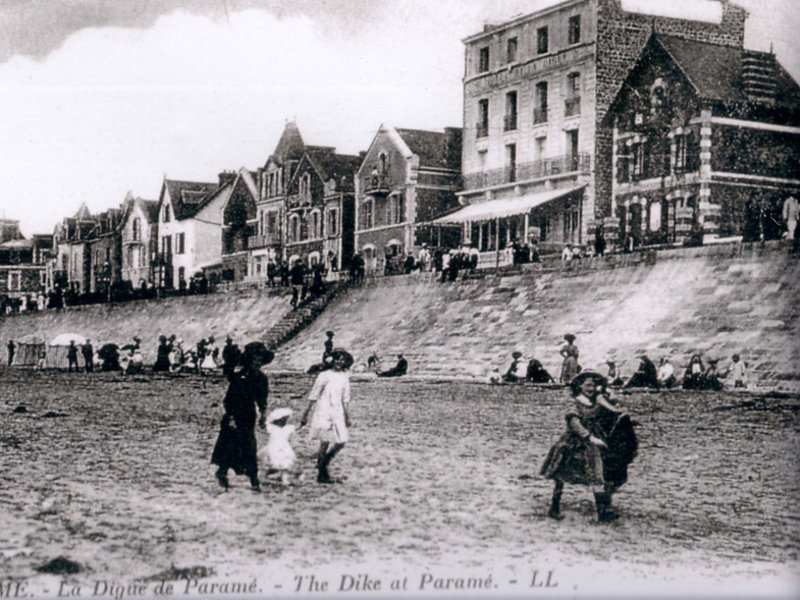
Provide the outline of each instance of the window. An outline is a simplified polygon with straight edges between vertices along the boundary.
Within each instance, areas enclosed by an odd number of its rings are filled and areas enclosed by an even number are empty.
[[[374,218],[373,209],[374,205],[372,199],[366,199],[362,204],[361,217],[361,221],[362,229],[368,229],[374,227]]]
[[[510,183],[516,181],[516,144],[510,144],[506,146],[506,182]]]
[[[568,172],[579,171],[579,158],[578,143],[579,139],[578,130],[571,130],[566,132],[567,140],[567,147],[568,153],[567,162],[568,160],[567,168]]]
[[[175,254],[184,254],[185,250],[185,233],[182,232],[175,235]]]
[[[309,173],[304,173],[300,179],[299,184],[299,194],[302,200],[309,201],[311,194],[310,190],[311,186],[310,183],[311,181]]]
[[[163,217],[162,222],[168,222],[171,220],[170,215],[170,205],[166,204],[163,207]]]
[[[479,49],[479,59],[478,72],[483,73],[489,71],[489,47],[484,47]]]
[[[504,131],[511,131],[517,129],[517,91],[511,91],[506,94],[506,111],[504,119]]]
[[[488,136],[489,116],[489,99],[481,99],[478,103],[478,120],[476,124],[476,137],[480,138]]]
[[[404,220],[404,198],[402,194],[403,193],[391,195],[387,207],[387,224],[391,224],[402,223]]]
[[[141,222],[138,217],[133,220],[132,225],[132,241],[140,241],[141,237]]]
[[[294,242],[299,241],[300,235],[300,226],[299,215],[293,214],[289,217],[288,238],[288,242]]]
[[[333,236],[338,235],[338,210],[334,208],[329,210],[327,214],[327,236]]]
[[[537,54],[543,54],[547,53],[549,49],[548,44],[548,27],[542,27],[537,29]]]
[[[319,238],[321,236],[320,227],[321,226],[320,213],[316,211],[310,214],[311,226],[311,233],[310,237],[313,239]]]
[[[534,123],[535,124],[546,123],[548,119],[548,83],[545,81],[536,84],[535,89]]]
[[[569,18],[568,23],[568,42],[570,45],[580,43],[581,23],[581,19],[580,15],[576,15]]]
[[[542,160],[546,157],[547,145],[547,137],[544,136],[535,138],[535,144],[536,160]]]
[[[567,84],[565,106],[565,116],[569,117],[580,114],[580,108],[581,92],[580,88],[581,84],[581,80],[580,73],[576,72],[572,72],[567,77]]]
[[[517,61],[517,53],[518,45],[517,38],[513,37],[508,39],[506,45],[506,63],[513,63]]]
[[[8,291],[21,291],[21,271],[9,271],[8,276]]]
[[[697,168],[696,164],[692,132],[675,136],[675,160],[674,167],[676,172],[692,171]]]
[[[645,154],[646,152],[644,143],[637,143],[632,145],[631,151],[632,149],[631,174],[631,178],[635,180],[643,178],[645,174]]]

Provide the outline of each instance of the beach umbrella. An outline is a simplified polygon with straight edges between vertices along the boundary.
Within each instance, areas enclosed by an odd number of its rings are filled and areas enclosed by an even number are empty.
[[[28,334],[17,341],[22,344],[33,345],[44,345],[46,342],[44,338],[40,336],[33,334]]]
[[[98,355],[101,359],[105,359],[111,355],[118,352],[118,345],[113,343],[105,343],[98,351]]]
[[[80,334],[72,333],[62,333],[57,336],[51,340],[50,345],[53,346],[69,346],[70,342],[74,341],[75,345],[82,345],[86,343],[86,338]]]

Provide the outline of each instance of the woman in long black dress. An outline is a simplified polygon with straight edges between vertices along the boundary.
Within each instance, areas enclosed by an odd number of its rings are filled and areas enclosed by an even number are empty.
[[[541,475],[554,481],[554,490],[548,516],[561,521],[560,504],[564,483],[589,485],[594,493],[599,522],[611,521],[619,517],[611,507],[611,496],[627,479],[627,469],[637,452],[637,440],[631,419],[612,404],[606,395],[607,379],[594,371],[584,371],[573,379],[570,386],[574,402],[573,408],[566,416],[567,430],[551,448],[540,471]]]
[[[217,465],[216,477],[220,485],[227,489],[229,485],[227,474],[229,469],[233,469],[236,474],[249,476],[254,491],[260,491],[260,483],[258,478],[257,449],[255,430],[257,411],[261,414],[258,420],[259,427],[265,429],[268,388],[268,378],[260,369],[274,359],[274,353],[266,348],[261,342],[251,342],[246,345],[240,359],[240,367],[233,370],[229,376],[229,386],[224,399],[225,413],[221,421],[219,433],[210,462]]]

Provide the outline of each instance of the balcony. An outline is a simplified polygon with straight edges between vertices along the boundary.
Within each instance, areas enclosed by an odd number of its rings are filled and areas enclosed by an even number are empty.
[[[257,249],[276,245],[280,245],[281,241],[279,232],[271,234],[250,236],[248,238],[248,249]]]
[[[365,180],[364,192],[367,194],[388,194],[391,189],[391,182],[387,174],[377,174],[375,173],[368,176]]]
[[[534,108],[533,116],[534,120],[534,125],[542,124],[548,122],[548,111],[546,106],[539,108]]]
[[[504,131],[512,131],[517,129],[517,115],[515,114],[504,115]]]
[[[482,138],[488,136],[488,123],[484,122],[480,122],[476,124],[476,138]]]
[[[579,97],[569,98],[565,100],[565,117],[568,117],[578,115],[581,113],[581,98]]]
[[[561,175],[578,174],[590,174],[591,157],[589,153],[579,153],[577,154],[548,158],[526,163],[518,163],[513,167],[508,167],[463,175],[464,190],[476,190],[518,182],[522,182]]]

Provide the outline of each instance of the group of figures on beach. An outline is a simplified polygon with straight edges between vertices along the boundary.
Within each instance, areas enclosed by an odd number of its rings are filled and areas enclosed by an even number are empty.
[[[638,363],[636,371],[625,380],[620,373],[625,361],[618,362],[613,359],[606,360],[608,386],[619,388],[650,388],[655,389],[681,387],[688,390],[723,390],[725,380],[729,381],[734,388],[747,388],[747,368],[739,354],[733,354],[729,366],[724,370],[718,369],[719,359],[707,358],[705,366],[701,354],[693,354],[682,375],[679,375],[669,356],[662,357],[657,368],[645,351],[637,353]],[[514,383],[526,381],[533,383],[559,383],[569,385],[582,370],[579,360],[579,351],[574,334],[565,334],[564,339],[565,343],[559,351],[562,361],[561,371],[558,381],[545,369],[540,361],[534,355],[525,359],[522,352],[513,351],[511,363],[502,375],[497,369],[489,377],[490,383]]]
[[[290,422],[293,412],[289,407],[280,407],[267,413],[268,379],[261,369],[273,360],[275,354],[260,342],[247,343],[237,361],[237,365],[226,373],[229,383],[223,402],[224,412],[210,462],[217,466],[216,479],[223,488],[229,489],[228,471],[249,477],[252,489],[260,492],[259,466],[263,466],[267,476],[275,476],[283,486],[302,476],[290,438],[297,428]],[[309,437],[320,442],[316,457],[317,483],[330,484],[337,481],[330,476],[328,466],[349,440],[348,429],[351,423],[348,408],[350,400],[350,383],[348,371],[353,363],[353,356],[342,348],[331,348],[331,366],[319,372],[308,397],[308,405],[300,420],[299,427],[309,426]],[[269,437],[265,447],[259,452],[255,433],[256,424],[267,431]]]
[[[541,475],[554,481],[554,489],[547,515],[556,520],[562,519],[561,500],[565,483],[589,486],[594,493],[598,520],[603,522],[615,520],[618,515],[611,506],[612,495],[626,482],[628,467],[636,456],[638,444],[634,428],[635,422],[619,408],[609,394],[607,378],[592,371],[583,371],[570,381],[572,404],[565,416],[566,430],[551,448],[540,470]],[[261,370],[273,360],[275,354],[259,341],[246,344],[234,368],[227,372],[229,384],[223,403],[224,411],[210,461],[217,467],[215,475],[220,486],[226,490],[230,487],[229,473],[247,476],[254,491],[261,492],[261,472],[285,486],[303,479],[290,438],[298,428],[291,422],[293,410],[285,405],[267,412],[268,376]],[[353,356],[343,348],[330,347],[330,366],[319,371],[308,395],[308,403],[300,419],[299,428],[308,427],[308,438],[319,443],[315,457],[316,481],[321,484],[332,484],[342,481],[331,476],[329,468],[333,459],[349,441],[351,387],[349,371],[354,362]],[[268,437],[266,446],[259,451],[255,426],[266,430]]]

